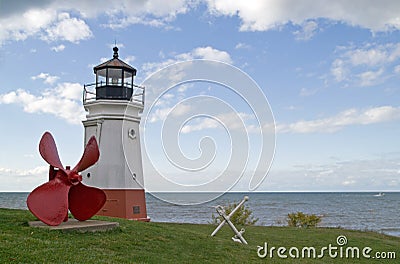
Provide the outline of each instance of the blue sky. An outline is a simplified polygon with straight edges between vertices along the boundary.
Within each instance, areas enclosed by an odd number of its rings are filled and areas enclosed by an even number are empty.
[[[275,119],[276,144],[274,160],[268,175],[256,191],[400,191],[400,31],[400,3],[396,1],[226,1],[215,0],[201,1],[129,1],[69,1],[45,0],[22,3],[18,1],[0,1],[0,120],[2,125],[0,141],[0,191],[29,191],[47,179],[47,166],[38,153],[38,143],[44,131],[51,131],[55,138],[64,165],[74,165],[83,151],[83,126],[80,121],[86,117],[81,101],[83,85],[94,82],[93,66],[112,57],[112,48],[115,40],[120,51],[120,58],[138,69],[136,83],[140,84],[153,72],[172,63],[194,59],[211,59],[231,64],[249,75],[259,86],[268,100]],[[197,94],[209,94],[236,105],[248,128],[254,125],[241,101],[215,85],[198,84],[196,89],[187,88],[171,92],[148,119],[149,123],[162,122],[166,112],[179,97],[179,92],[187,98]],[[225,135],[212,123],[200,118],[182,136],[182,149],[188,156],[197,154],[200,134],[214,137],[215,141]],[[244,176],[233,190],[248,191],[249,177]],[[257,139],[250,139],[250,153],[257,152]],[[218,153],[229,152],[229,144],[223,140]]]

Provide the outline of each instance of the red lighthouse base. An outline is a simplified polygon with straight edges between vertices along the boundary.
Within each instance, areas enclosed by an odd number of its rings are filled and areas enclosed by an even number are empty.
[[[147,217],[145,194],[144,189],[102,189],[106,194],[107,199],[105,205],[98,211],[97,215],[107,216],[148,222],[151,219]]]

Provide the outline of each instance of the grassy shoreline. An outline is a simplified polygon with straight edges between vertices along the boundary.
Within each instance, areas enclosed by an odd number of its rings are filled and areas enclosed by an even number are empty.
[[[112,231],[93,233],[86,233],[53,231],[29,227],[26,222],[36,220],[28,210],[0,209],[0,263],[267,263],[396,263],[400,257],[400,238],[372,232],[357,231],[334,228],[325,228],[303,229],[284,227],[271,227],[255,226],[245,227],[246,231],[244,235],[250,245],[242,245],[231,240],[232,232],[226,225],[215,237],[209,237],[215,226],[198,224],[156,223],[145,223],[120,219],[101,217],[94,217],[101,220],[116,221],[120,223],[120,227]],[[259,258],[257,254],[257,246],[263,246],[266,241],[269,247],[280,247],[291,248],[316,247],[318,256],[322,247],[337,246],[336,238],[340,235],[346,236],[348,242],[344,247],[372,248],[371,256],[376,252],[395,252],[397,259],[368,259],[360,256],[360,259],[339,257],[331,258],[326,250],[323,259],[304,258],[294,259],[289,256],[286,260],[279,258],[275,249],[272,259],[269,255],[263,259]]]

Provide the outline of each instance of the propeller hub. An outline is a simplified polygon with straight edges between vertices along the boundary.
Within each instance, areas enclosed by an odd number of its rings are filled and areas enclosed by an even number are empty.
[[[77,173],[77,172],[69,170],[67,170],[68,179],[71,184],[73,185],[77,185],[78,183],[82,181],[82,176]]]

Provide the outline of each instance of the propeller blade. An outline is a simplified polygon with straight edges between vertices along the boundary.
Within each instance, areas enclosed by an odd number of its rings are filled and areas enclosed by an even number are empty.
[[[34,189],[29,195],[27,199],[27,205],[30,211],[40,220],[46,224],[52,226],[56,226],[62,223],[65,217],[68,213],[68,193],[70,189],[71,185],[64,180],[63,181],[58,175],[56,178]]]
[[[100,155],[98,145],[95,137],[93,135],[89,140],[86,146],[83,154],[81,159],[78,163],[73,169],[73,171],[78,172],[82,171],[95,164],[98,160]]]
[[[49,132],[45,132],[42,137],[39,144],[39,151],[41,155],[46,162],[52,166],[62,170],[65,172],[62,164],[60,160],[55,142],[53,137]]]
[[[69,205],[69,209],[71,213],[76,219],[80,221],[84,221],[90,218],[98,212],[102,208],[106,201],[106,196],[104,192],[100,189],[94,187],[90,187],[85,185],[80,182],[80,183],[71,187],[69,192],[68,201]]]

